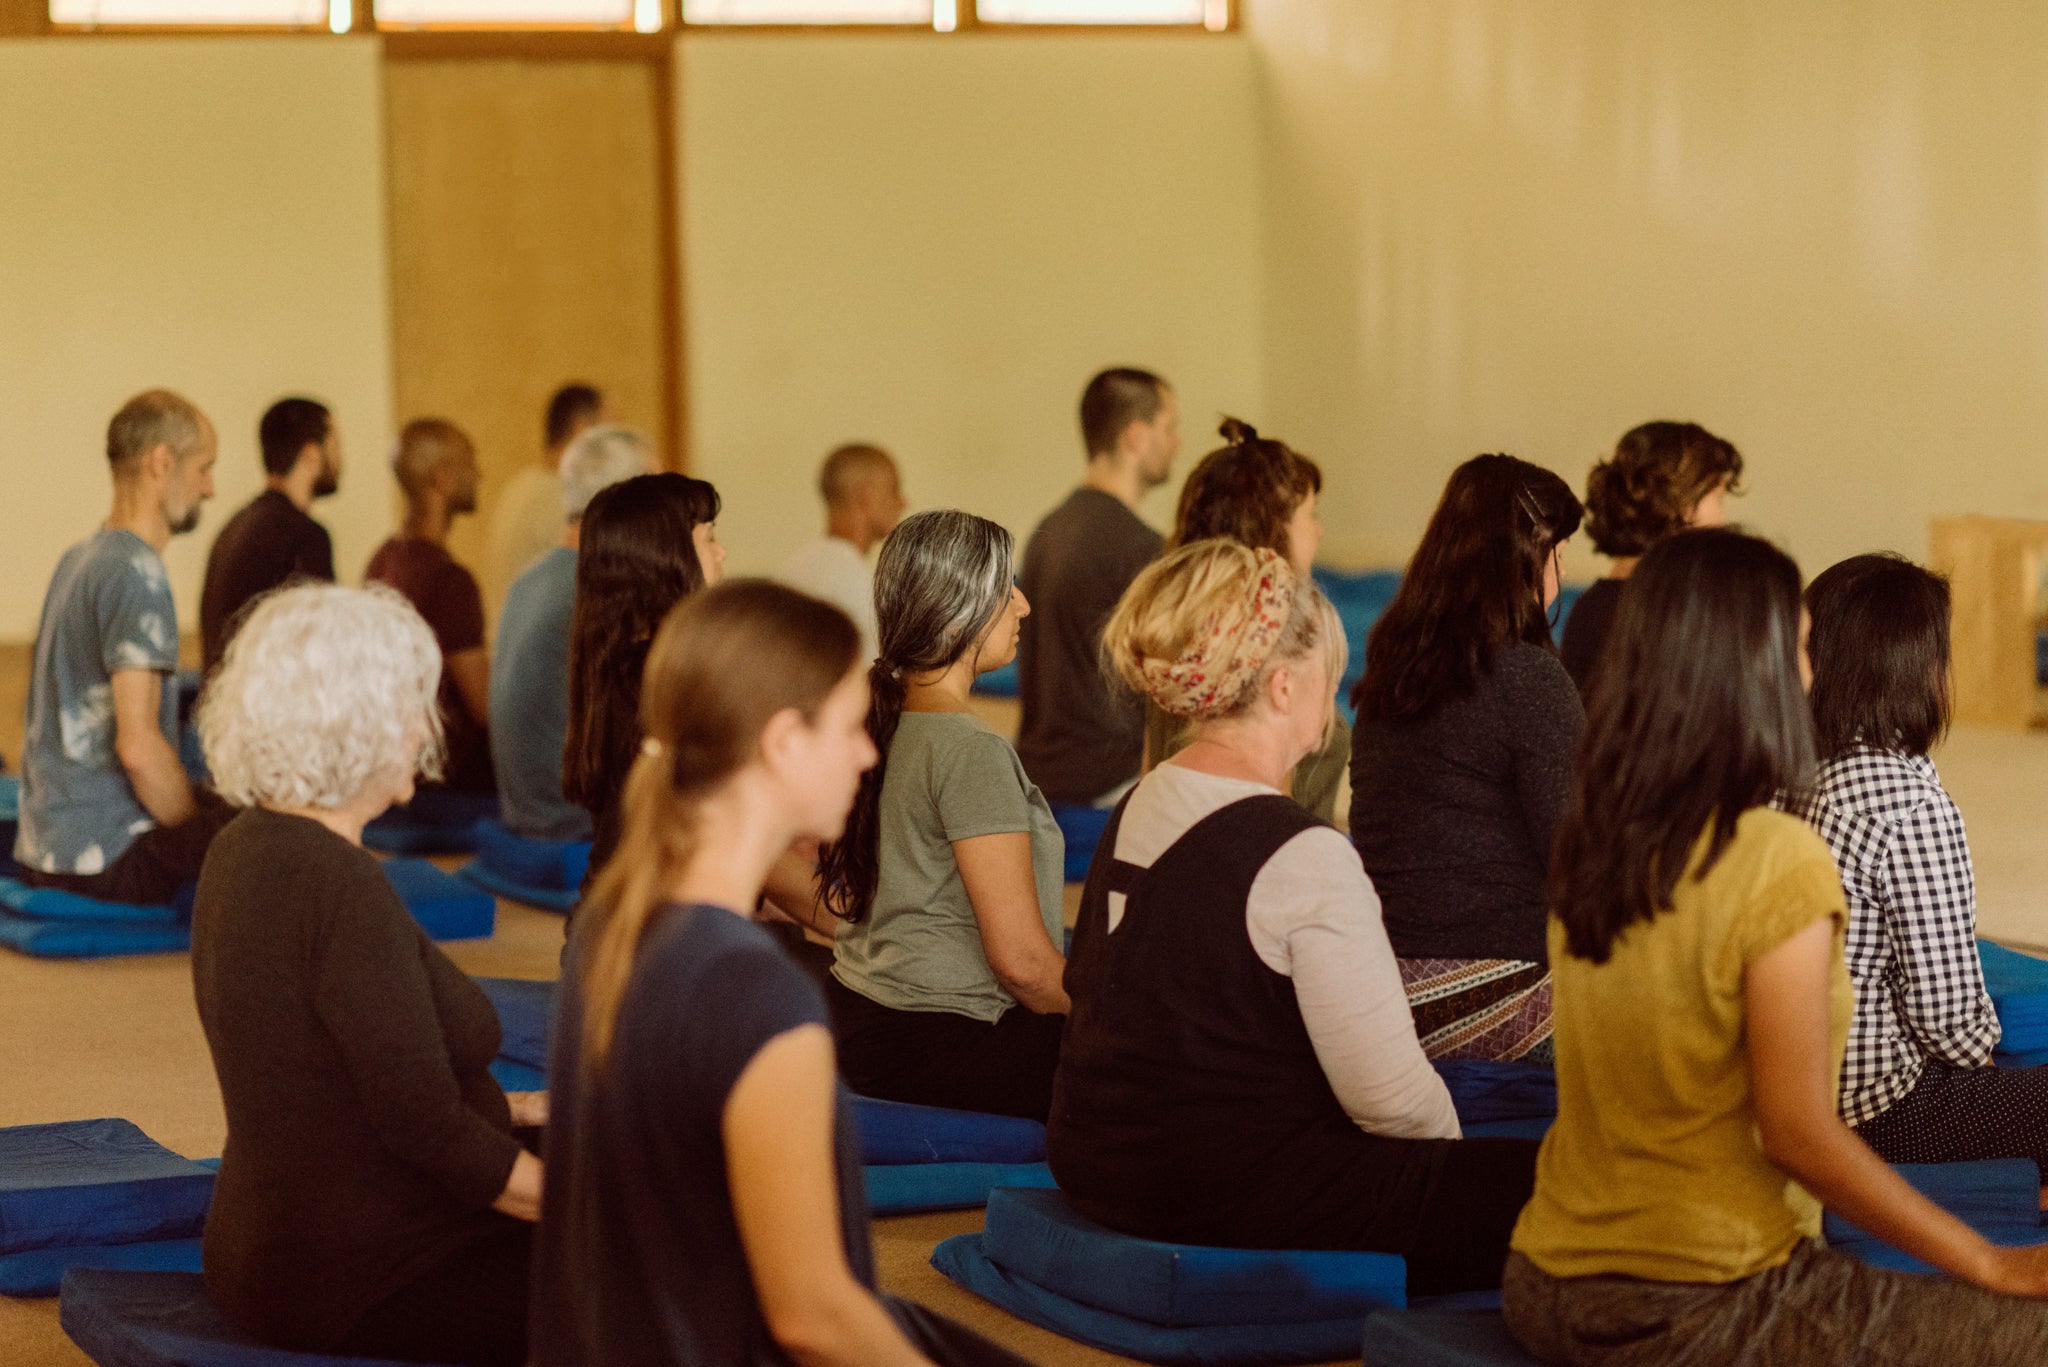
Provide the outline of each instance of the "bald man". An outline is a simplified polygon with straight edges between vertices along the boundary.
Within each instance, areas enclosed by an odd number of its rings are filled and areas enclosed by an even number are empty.
[[[494,788],[488,737],[489,662],[485,646],[483,602],[477,581],[445,548],[453,519],[476,510],[479,470],[474,444],[457,425],[439,418],[423,418],[405,425],[391,462],[407,506],[401,530],[381,546],[368,565],[366,580],[391,585],[407,597],[433,630],[444,657],[440,696],[447,746],[444,786],[455,793],[490,793]]]
[[[879,647],[872,571],[866,559],[872,547],[893,529],[906,507],[895,462],[884,450],[869,444],[847,444],[829,453],[820,471],[819,488],[826,507],[826,535],[802,547],[784,562],[778,576],[787,585],[839,606],[852,617],[862,634],[864,658],[872,661]]]
[[[217,442],[212,422],[186,398],[165,389],[135,395],[112,417],[105,452],[114,486],[112,508],[102,527],[64,554],[48,589],[36,638],[28,702],[19,828],[14,853],[28,882],[110,901],[165,904],[196,879],[207,847],[233,810],[207,790],[195,790],[178,759],[175,676],[179,655],[178,619],[162,555],[172,537],[195,529],[203,502],[212,496]]]

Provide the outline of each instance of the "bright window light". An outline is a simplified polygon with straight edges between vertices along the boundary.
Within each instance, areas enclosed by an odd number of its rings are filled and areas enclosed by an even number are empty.
[[[329,0],[328,15],[328,27],[334,34],[345,34],[351,29],[353,21],[353,11],[352,0]]]
[[[1206,0],[979,0],[978,17],[983,23],[1120,24],[1203,25],[1209,17],[1211,7]]]
[[[326,28],[330,21],[329,0],[50,0],[50,19],[55,25],[70,26],[162,25],[169,26],[240,25]]]
[[[934,21],[934,0],[683,0],[682,13],[685,24],[806,24],[825,25],[848,24],[900,24],[931,25]],[[940,0],[950,8],[948,0]]]
[[[546,26],[631,28],[636,14],[636,0],[375,0],[375,14],[381,25],[399,28],[446,25]]]

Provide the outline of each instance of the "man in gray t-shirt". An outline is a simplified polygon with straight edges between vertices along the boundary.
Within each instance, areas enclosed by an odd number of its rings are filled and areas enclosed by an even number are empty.
[[[30,882],[115,901],[162,903],[196,877],[206,844],[229,813],[211,794],[195,794],[178,759],[175,687],[179,642],[176,611],[161,553],[171,536],[196,527],[202,502],[211,495],[216,443],[212,425],[188,400],[167,391],[149,391],[129,401],[109,424],[107,451],[115,486],[112,511],[103,527],[63,555],[46,595],[34,650],[25,736],[19,830],[14,853]]]

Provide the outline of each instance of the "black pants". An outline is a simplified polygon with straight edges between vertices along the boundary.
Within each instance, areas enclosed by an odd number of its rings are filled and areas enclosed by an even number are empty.
[[[918,1304],[884,1294],[880,1298],[886,1309],[915,1347],[940,1367],[1029,1367],[1028,1361],[964,1327]]]
[[[991,1024],[951,1012],[901,1011],[877,1003],[832,978],[827,985],[841,1072],[853,1091],[879,1099],[1046,1120],[1065,1016],[1035,1014],[1019,1004]]]
[[[533,1227],[521,1223],[483,1242],[466,1246],[440,1265],[370,1309],[337,1347],[337,1351],[356,1356],[464,1367],[524,1367]]]
[[[239,811],[209,789],[194,788],[196,812],[177,826],[157,826],[136,836],[110,867],[96,875],[51,874],[24,868],[21,879],[33,886],[61,890],[101,900],[142,905],[170,904],[176,900],[181,891],[196,883],[208,848],[216,835]]]
[[[2048,1067],[2021,1069],[1982,1068],[1959,1069],[1930,1058],[1914,1088],[1879,1115],[1855,1128],[1857,1133],[1878,1154],[1891,1163],[1941,1163],[2027,1157],[2035,1161],[2048,1181]]]

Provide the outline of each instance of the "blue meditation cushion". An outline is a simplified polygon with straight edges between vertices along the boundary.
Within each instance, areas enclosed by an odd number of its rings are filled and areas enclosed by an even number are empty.
[[[985,1256],[982,1234],[963,1234],[940,1242],[931,1258],[932,1265],[950,1280],[1013,1314],[1054,1333],[1120,1355],[1170,1367],[1278,1367],[1282,1364],[1309,1364],[1352,1359],[1357,1355],[1363,1321],[1357,1315],[1308,1323],[1211,1326],[1165,1326],[1096,1308],[1063,1296],[1016,1275]]]
[[[489,1072],[506,1093],[541,1091],[547,1090],[547,1076],[544,1070],[499,1057],[489,1065]]]
[[[1064,880],[1071,884],[1085,882],[1095,854],[1113,814],[1114,809],[1075,804],[1051,803],[1051,810],[1065,842]]]
[[[1512,1338],[1499,1312],[1435,1308],[1376,1312],[1365,1320],[1363,1340],[1363,1367],[1540,1367],[1540,1363]]]
[[[1539,1140],[1545,1138],[1556,1117],[1526,1117],[1518,1119],[1479,1121],[1461,1125],[1463,1138],[1509,1138]]]
[[[57,1296],[64,1273],[76,1268],[195,1272],[202,1270],[201,1238],[191,1238],[41,1249],[0,1256],[0,1295],[21,1298],[43,1298]]]
[[[477,976],[474,980],[490,1000],[497,1014],[501,1029],[499,1058],[543,1071],[548,1065],[548,1040],[557,987],[555,982]]]
[[[18,776],[8,775],[0,775],[0,821],[11,822],[18,822],[20,782]]]
[[[495,794],[464,794],[429,788],[418,791],[412,802],[393,808],[369,823],[363,831],[363,845],[380,853],[413,855],[470,853],[475,849],[474,826],[481,819],[495,819],[501,814]]]
[[[1988,993],[1992,999],[2002,1026],[2001,1053],[2029,1055],[2048,1051],[2048,960],[2038,959],[1979,938],[1977,945]]]
[[[473,823],[472,835],[479,862],[497,875],[524,886],[573,891],[579,888],[586,874],[592,847],[590,841],[564,841],[540,839],[516,833],[495,818],[486,818]]]
[[[415,920],[436,941],[487,938],[493,934],[495,925],[495,898],[422,859],[396,858],[383,861],[382,870]]]
[[[1893,1167],[1915,1189],[1996,1244],[2012,1247],[2048,1243],[2048,1228],[2042,1228],[2038,1201],[2041,1179],[2038,1167],[2030,1158],[1941,1164],[1900,1164]],[[1830,1210],[1823,1215],[1823,1238],[1827,1244],[1873,1265],[1927,1274],[1934,1269],[1869,1235]]]
[[[991,1192],[998,1187],[1054,1187],[1053,1178],[1046,1164],[953,1163],[916,1163],[865,1166],[863,1178],[869,1213],[880,1216],[976,1208],[986,1205]]]
[[[857,1095],[852,1098],[863,1164],[875,1165],[942,1163],[1036,1163],[1045,1160],[1045,1126],[1033,1120],[881,1100]]]
[[[190,931],[187,925],[122,921],[47,920],[0,910],[0,945],[32,957],[79,959],[182,951],[190,948]]]
[[[197,885],[185,885],[171,904],[138,904],[110,901],[56,889],[33,887],[14,878],[0,878],[0,906],[18,915],[39,919],[168,926],[188,925]]]
[[[77,1269],[62,1278],[59,1322],[72,1341],[100,1367],[400,1367],[390,1361],[293,1352],[266,1347],[229,1326],[207,1297],[203,1276],[192,1272]]]
[[[1246,1250],[1168,1243],[1118,1233],[1079,1216],[1056,1190],[999,1188],[990,1194],[981,1248],[985,1256],[1012,1275],[1080,1304],[1157,1325],[1175,1327],[1296,1324],[1347,1318],[1358,1320],[1375,1308],[1406,1304],[1406,1264],[1399,1255],[1353,1251]]]
[[[495,897],[500,897],[545,911],[565,915],[574,909],[580,897],[576,889],[558,889],[525,884],[496,872],[479,859],[473,859],[455,871],[459,877]]]
[[[1433,1066],[1444,1079],[1461,1122],[1467,1126],[1478,1123],[1555,1117],[1558,1108],[1556,1074],[1552,1066],[1522,1062],[1460,1059],[1433,1060]]]
[[[214,1172],[162,1147],[126,1119],[98,1119],[0,1129],[0,1255],[41,1249],[196,1237],[201,1231],[214,1188]]]
[[[972,686],[974,692],[985,696],[1009,699],[1017,699],[1020,695],[1020,676],[1018,662],[1014,659],[998,669],[977,676]]]

